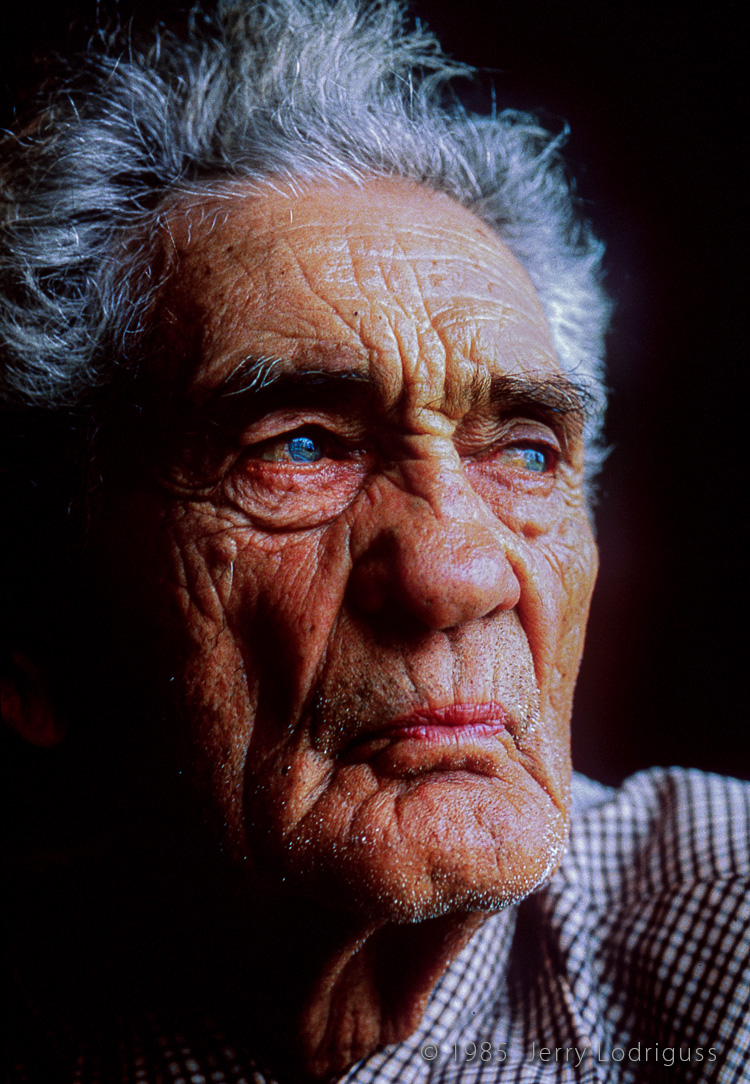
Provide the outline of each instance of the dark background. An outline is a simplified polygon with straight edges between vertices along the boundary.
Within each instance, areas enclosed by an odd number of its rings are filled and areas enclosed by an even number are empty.
[[[725,0],[681,9],[652,3],[579,0],[484,4],[420,0],[412,9],[436,31],[448,53],[481,68],[480,89],[466,98],[474,108],[487,108],[493,82],[498,105],[531,109],[553,128],[570,123],[569,159],[589,216],[608,243],[608,287],[619,303],[608,350],[612,399],[608,429],[611,453],[603,475],[597,520],[603,560],[573,721],[576,767],[611,782],[647,765],[677,763],[750,778],[750,728],[746,714],[745,492],[748,474],[744,409],[745,328],[748,306],[744,293],[745,252],[741,240],[746,183],[741,144],[743,132],[739,4]],[[95,0],[24,0],[5,21],[0,53],[0,120],[5,126],[35,80],[31,56],[85,42],[84,24],[94,21]],[[153,2],[120,4],[123,19],[171,18],[176,6]]]

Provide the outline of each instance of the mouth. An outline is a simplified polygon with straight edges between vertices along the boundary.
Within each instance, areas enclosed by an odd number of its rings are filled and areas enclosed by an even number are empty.
[[[507,711],[500,703],[484,704],[455,704],[437,709],[421,709],[391,722],[379,735],[394,738],[414,738],[425,741],[440,741],[446,738],[452,742],[467,737],[496,733],[506,729],[510,721]]]
[[[495,702],[483,703],[460,703],[434,709],[418,709],[411,713],[389,721],[381,727],[358,736],[351,744],[348,751],[352,760],[369,759],[387,751],[395,752],[399,747],[416,755],[441,751],[497,748],[498,736],[511,733],[513,721],[503,705]]]

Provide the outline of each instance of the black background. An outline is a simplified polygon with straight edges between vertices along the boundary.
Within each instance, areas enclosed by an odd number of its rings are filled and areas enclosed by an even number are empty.
[[[469,93],[468,104],[485,109],[494,82],[498,105],[531,109],[552,127],[570,123],[569,159],[589,216],[608,243],[608,285],[619,304],[608,351],[612,400],[607,437],[613,447],[605,470],[597,519],[603,561],[574,715],[574,757],[577,767],[608,782],[650,764],[678,763],[750,778],[750,730],[746,710],[745,494],[747,486],[744,379],[746,346],[745,249],[742,240],[745,198],[739,4],[727,1],[685,6],[580,0],[485,4],[421,0],[412,9],[436,31],[448,53],[481,68],[480,91]],[[1,60],[2,124],[11,123],[13,101],[22,100],[35,80],[31,57],[87,40],[83,27],[94,20],[94,0],[59,3],[23,0],[4,21]],[[172,17],[175,7],[152,2],[120,5],[123,18]]]

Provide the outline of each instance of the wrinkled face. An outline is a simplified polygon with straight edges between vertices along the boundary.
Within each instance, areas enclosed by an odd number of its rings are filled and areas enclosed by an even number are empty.
[[[177,413],[185,422],[158,468],[157,486],[126,498],[120,527],[163,645],[163,680],[181,731],[180,762],[211,811],[225,847],[263,884],[371,916],[402,920],[501,906],[528,892],[557,867],[566,832],[569,776],[568,719],[597,558],[583,501],[579,400],[560,368],[537,294],[520,265],[488,228],[449,198],[401,182],[374,179],[362,185],[308,185],[300,196],[280,187],[173,215],[170,230],[180,263],[162,313],[161,378],[186,389]]]

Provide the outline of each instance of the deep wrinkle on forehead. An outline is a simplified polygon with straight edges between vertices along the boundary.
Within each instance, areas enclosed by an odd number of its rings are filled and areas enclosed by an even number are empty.
[[[382,399],[413,413],[440,412],[458,419],[476,397],[476,389],[503,375],[538,383],[565,382],[537,294],[522,267],[486,225],[448,197],[406,182],[374,179],[363,188],[349,185],[290,192],[239,193],[239,199],[211,214],[208,208],[183,212],[173,236],[181,258],[181,275],[196,302],[202,328],[203,357],[190,395],[193,401],[221,398],[253,383],[251,357],[277,358],[276,385],[281,371],[356,371],[376,386]],[[336,199],[336,215],[331,222],[331,201]],[[573,398],[582,396],[570,381]]]

